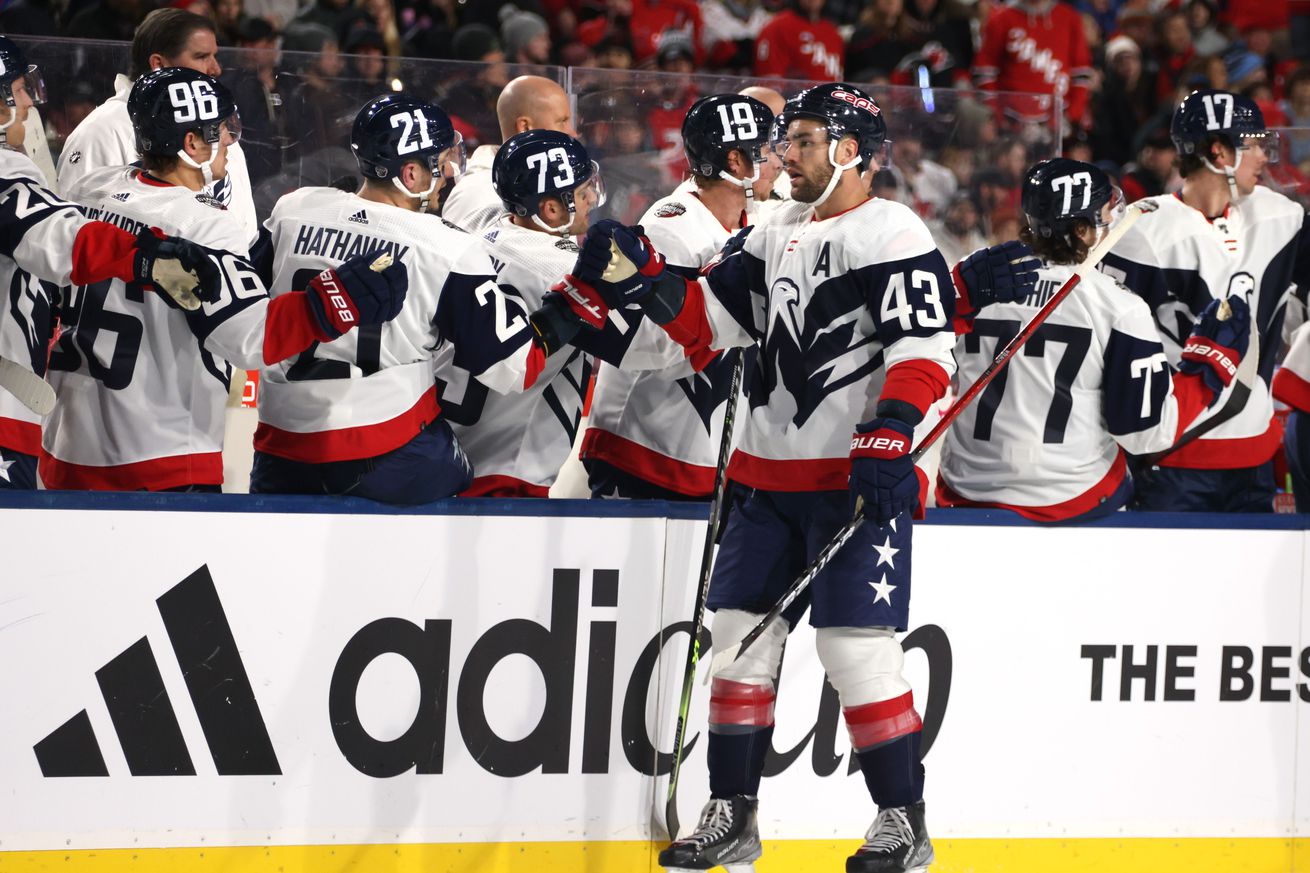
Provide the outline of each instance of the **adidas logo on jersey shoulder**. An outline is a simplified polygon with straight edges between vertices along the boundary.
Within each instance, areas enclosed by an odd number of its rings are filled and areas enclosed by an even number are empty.
[[[219,198],[207,193],[202,192],[195,195],[195,199],[202,204],[217,209],[226,211],[227,207]]]
[[[347,218],[348,221],[365,225],[370,224],[366,211],[361,209]]]
[[[121,202],[125,202],[131,197],[131,192],[121,192],[111,196],[111,199]]]
[[[686,207],[680,203],[674,202],[670,202],[660,207],[655,213],[657,217],[664,218],[672,218],[686,213]]]
[[[572,239],[562,238],[555,241],[555,247],[571,253],[578,253],[582,250]]]
[[[500,230],[496,229],[489,232],[484,235],[484,240],[490,243],[494,243],[499,236]]]

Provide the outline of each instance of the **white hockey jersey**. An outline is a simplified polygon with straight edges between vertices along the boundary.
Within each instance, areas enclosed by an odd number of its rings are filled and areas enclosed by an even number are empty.
[[[1261,338],[1258,384],[1240,414],[1160,461],[1163,466],[1214,469],[1244,468],[1258,465],[1272,458],[1281,440],[1281,427],[1274,417],[1269,384],[1281,342],[1282,320],[1293,283],[1310,288],[1310,233],[1304,209],[1286,197],[1259,186],[1253,193],[1212,221],[1173,194],[1152,198],[1160,208],[1142,217],[1106,258],[1101,268],[1143,298],[1152,309],[1171,364],[1177,365],[1182,346],[1200,312],[1213,299],[1239,294],[1247,299]]]
[[[114,80],[115,94],[87,115],[69,135],[61,152],[57,170],[59,189],[66,198],[86,175],[104,168],[113,168],[135,163],[138,159],[134,130],[127,109],[127,101],[134,81],[119,73]],[[254,205],[250,177],[244,154],[238,142],[228,146],[227,153],[226,176],[210,185],[209,193],[225,205],[237,219],[244,229],[243,249],[252,246],[259,233],[259,225]]]
[[[465,172],[460,176],[443,205],[441,212],[443,218],[471,233],[480,233],[495,224],[506,211],[502,200],[495,190],[492,181],[492,164],[500,146],[494,145],[478,146],[470,157]]]
[[[192,313],[172,309],[159,297],[117,279],[74,288],[60,310],[67,325],[50,359],[50,378],[59,400],[45,424],[39,474],[49,488],[107,490],[160,490],[190,485],[221,485],[225,409],[231,365],[252,370],[262,365],[267,294],[246,258],[244,227],[207,196],[153,179],[130,167],[118,167],[87,174],[69,193],[92,216],[136,233],[147,225],[227,253],[219,259],[225,280],[220,298]]]
[[[664,371],[636,371],[602,364],[599,369],[588,424],[580,452],[582,458],[602,461],[662,488],[695,497],[708,497],[712,491],[726,405],[734,365],[740,352],[732,350],[714,357],[697,372],[685,356]],[[718,253],[737,228],[727,229],[700,200],[693,185],[685,184],[647,209],[640,222],[656,250],[665,257],[667,268],[693,279]],[[743,415],[737,415],[735,431],[740,434]]]
[[[1310,320],[1300,325],[1292,335],[1288,352],[1273,378],[1272,393],[1275,399],[1302,412],[1310,412]]]
[[[937,492],[937,505],[1002,507],[1039,521],[1061,521],[1092,511],[1115,492],[1127,474],[1125,453],[1146,454],[1168,449],[1214,397],[1197,375],[1174,374],[1146,303],[1104,274],[1093,273],[1075,287],[972,404],[962,412],[945,435]],[[961,387],[973,385],[1005,346],[1072,275],[1073,267],[1053,265],[1040,269],[1036,291],[1025,300],[984,306],[955,347]]]
[[[683,310],[665,329],[690,351],[754,346],[759,352],[747,390],[750,414],[727,471],[730,478],[749,487],[782,491],[844,490],[848,487],[850,439],[856,425],[873,417],[879,400],[902,400],[923,411],[944,394],[954,368],[954,289],[948,269],[923,222],[904,205],[873,198],[835,216],[816,221],[812,205],[788,202],[747,236],[743,250],[715,264],[699,281],[689,283]]]
[[[314,275],[353,256],[384,249],[408,267],[409,288],[401,314],[386,324],[358,329],[328,343],[316,343],[300,355],[262,371],[256,449],[291,460],[318,463],[376,457],[406,444],[440,413],[433,365],[439,345],[453,343],[453,364],[477,376],[481,383],[499,392],[521,391],[531,385],[545,364],[517,298],[499,289],[494,268],[481,239],[438,217],[372,201],[332,188],[303,188],[279,199],[269,223],[274,249],[274,296],[305,285]]]

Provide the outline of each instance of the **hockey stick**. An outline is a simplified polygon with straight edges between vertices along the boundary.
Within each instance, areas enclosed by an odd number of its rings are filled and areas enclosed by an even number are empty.
[[[55,404],[55,392],[48,382],[31,370],[8,359],[0,357],[0,387],[12,394],[26,407],[37,415],[44,417],[51,412]]]
[[[1259,331],[1253,313],[1250,328],[1250,338],[1247,351],[1238,366],[1229,398],[1225,405],[1212,416],[1184,432],[1170,448],[1141,457],[1136,463],[1147,466],[1154,466],[1166,457],[1227,421],[1237,416],[1245,408],[1257,377],[1260,353],[1260,340]],[[1219,320],[1226,320],[1232,315],[1226,301],[1220,307],[1217,316]]]
[[[1097,265],[1128,230],[1142,215],[1155,209],[1155,204],[1148,201],[1139,201],[1128,208],[1126,213],[1075,269],[1074,274],[1054,294],[1007,345],[997,355],[981,376],[943,415],[941,419],[913,451],[911,457],[916,462],[942,436],[952,423],[977,397],[1035,332],[1054,310]],[[716,653],[711,661],[710,672],[711,677],[739,658],[796,599],[841,548],[864,525],[865,515],[861,512],[841,529],[824,547],[769,611],[740,642]]]
[[[676,805],[677,791],[691,697],[700,656],[699,635],[703,626],[710,580],[714,547],[720,523],[726,483],[726,468],[731,446],[736,409],[744,368],[745,352],[737,349],[738,356],[733,368],[730,389],[726,405],[716,465],[714,489],[710,506],[708,524],[701,558],[699,579],[697,588],[677,719],[665,809],[665,822],[670,840],[677,838],[679,823]]]

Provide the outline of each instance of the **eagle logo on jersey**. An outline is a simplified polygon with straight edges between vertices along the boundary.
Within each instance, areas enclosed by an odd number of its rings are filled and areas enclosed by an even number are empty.
[[[1226,297],[1232,297],[1241,296],[1250,304],[1256,287],[1255,278],[1249,272],[1237,272],[1230,277]]]
[[[687,208],[680,203],[672,202],[660,207],[655,213],[657,217],[664,218],[670,218],[685,214]]]
[[[803,427],[826,397],[850,384],[869,377],[881,365],[882,355],[867,348],[878,340],[872,329],[856,333],[856,329],[868,306],[857,284],[840,282],[825,283],[822,292],[813,294],[802,310],[800,289],[796,282],[786,277],[779,277],[770,289],[770,318],[760,361],[748,396],[752,408],[767,405],[775,389],[782,388],[796,405],[792,420],[797,427]]]
[[[702,371],[676,380],[675,383],[685,395],[700,419],[707,435],[711,433],[711,418],[715,410],[727,399],[731,386],[732,379],[731,372],[735,365],[736,355],[743,353],[738,350],[716,356]]]

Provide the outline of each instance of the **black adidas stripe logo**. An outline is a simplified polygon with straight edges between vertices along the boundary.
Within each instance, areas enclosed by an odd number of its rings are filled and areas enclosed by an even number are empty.
[[[281,775],[281,770],[209,569],[203,566],[156,600],[218,775]],[[195,775],[195,770],[148,639],[144,636],[96,672],[96,678],[132,776]],[[83,709],[33,747],[45,777],[109,776],[88,712]]]
[[[361,210],[349,216],[347,220],[353,222],[367,225],[369,223],[367,215],[365,210]]]

